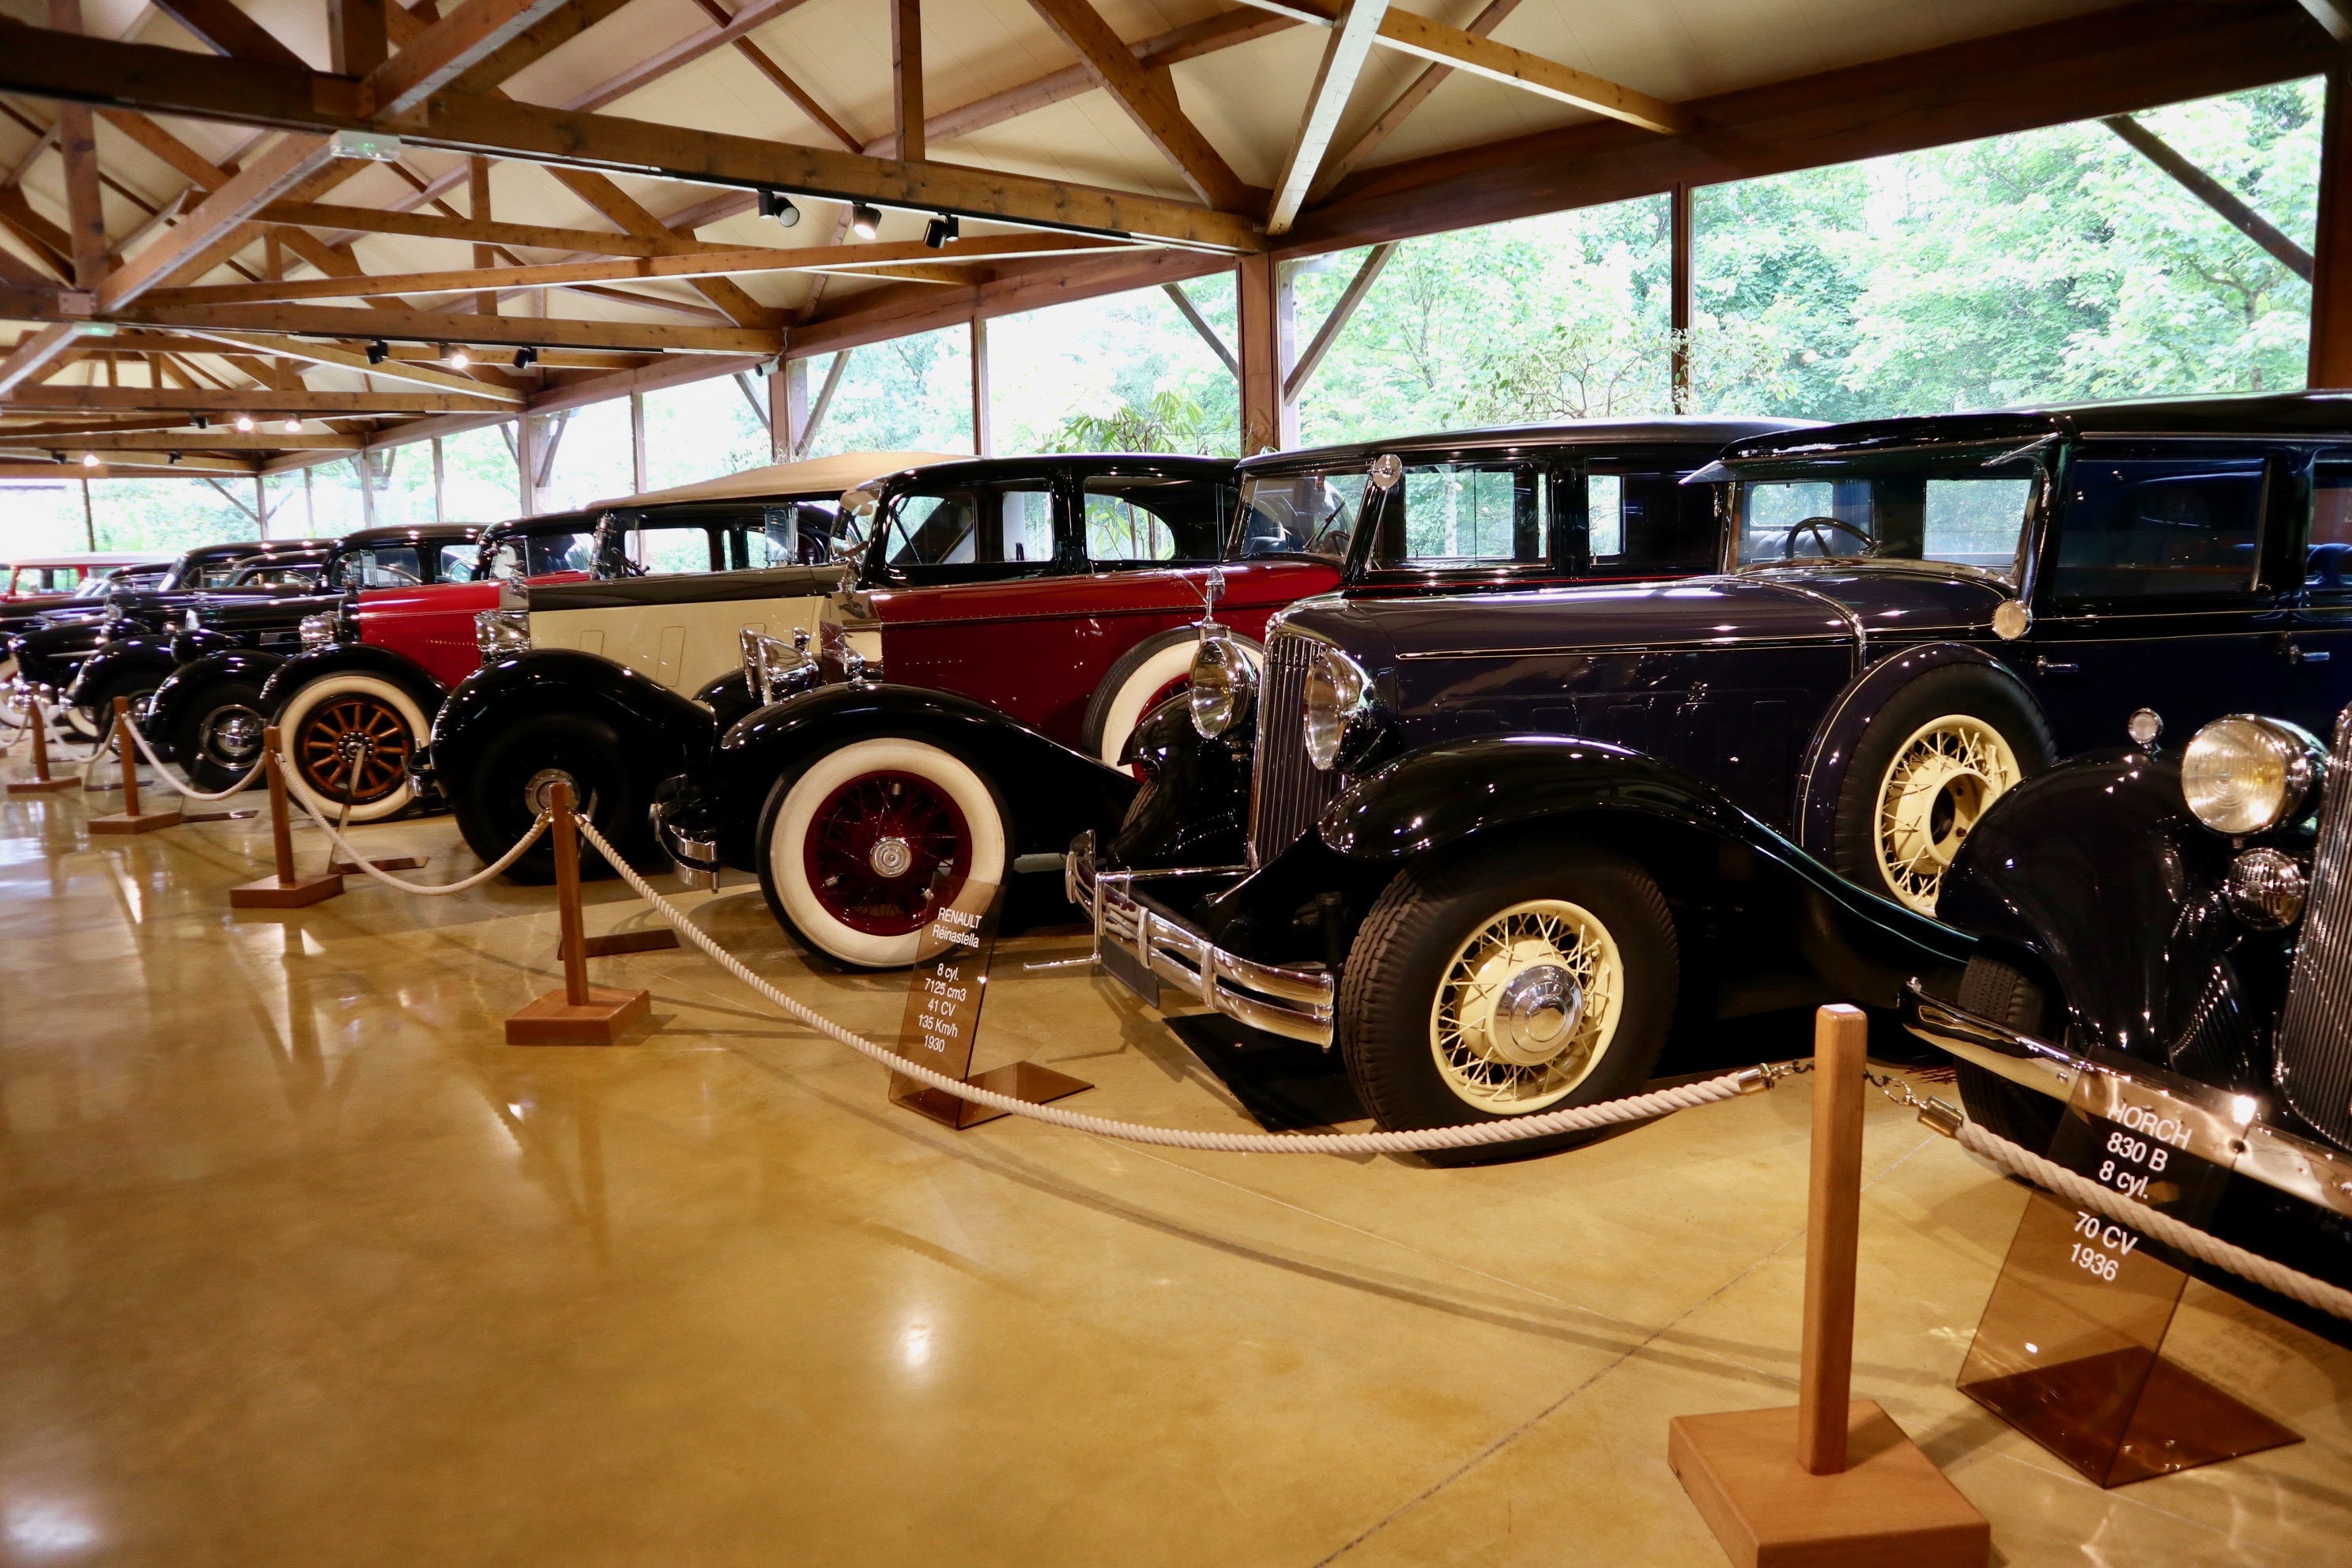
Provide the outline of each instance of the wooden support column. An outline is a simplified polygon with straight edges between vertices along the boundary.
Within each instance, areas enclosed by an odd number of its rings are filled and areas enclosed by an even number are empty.
[[[2328,78],[2323,135],[2307,380],[2311,387],[2352,388],[2352,68],[2340,58]]]
[[[976,317],[970,323],[970,341],[973,437],[976,455],[983,457],[994,456],[995,446],[991,410],[991,384],[989,370],[989,341],[986,320]]]
[[[446,468],[442,439],[436,436],[431,442],[435,506],[435,521],[441,523],[447,521],[446,499]]]
[[[95,289],[106,271],[109,249],[102,207],[92,110],[86,104],[67,101],[58,103],[56,129],[63,165],[75,287],[84,289]],[[48,24],[52,29],[73,34],[83,30],[79,0],[48,0]]]
[[[845,349],[835,353],[814,402],[810,406],[805,422],[797,437],[793,452],[795,459],[807,458],[833,397],[845,372],[853,350]]]
[[[1670,353],[1671,407],[1677,413],[1692,413],[1690,339],[1693,308],[1693,208],[1691,186],[1677,184],[1670,194],[1670,324],[1672,331]]]
[[[365,77],[384,62],[389,53],[384,0],[328,0],[332,69],[338,75]]]
[[[898,141],[897,157],[902,161],[921,161],[926,157],[919,0],[892,0],[893,74],[893,100],[895,129]]]
[[[643,494],[648,488],[648,465],[644,395],[640,392],[632,392],[629,396],[632,455],[633,494]]]
[[[493,221],[489,180],[490,160],[476,155],[467,161],[469,200],[468,216],[478,224]],[[477,269],[489,268],[497,264],[499,251],[489,244],[477,243],[473,247],[473,263]],[[499,312],[499,297],[495,291],[485,291],[477,296],[477,310],[483,314],[493,315]]]
[[[1272,257],[1263,254],[1243,258],[1237,267],[1237,283],[1241,375],[1242,452],[1245,456],[1297,444],[1296,407],[1283,396],[1293,353],[1293,300],[1289,277]]]
[[[769,373],[767,406],[772,462],[788,461],[798,420],[803,419],[806,392],[805,361],[793,361],[776,364]],[[801,406],[793,405],[796,386]]]
[[[537,511],[537,435],[531,416],[526,413],[517,418],[515,454],[518,472],[519,502],[521,515],[530,516]]]

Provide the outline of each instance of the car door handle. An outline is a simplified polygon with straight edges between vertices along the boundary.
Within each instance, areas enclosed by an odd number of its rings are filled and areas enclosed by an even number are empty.
[[[2036,658],[2034,667],[2036,673],[2042,676],[2066,676],[2079,674],[2081,666],[2077,663],[2053,660],[2044,654]]]
[[[2290,641],[2283,646],[2283,653],[2291,664],[2328,663],[2332,656],[2329,651],[2306,649]]]

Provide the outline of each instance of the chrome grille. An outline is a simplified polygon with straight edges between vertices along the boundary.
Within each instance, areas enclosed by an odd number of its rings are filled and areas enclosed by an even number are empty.
[[[2288,999],[2275,1040],[2275,1081],[2284,1099],[2301,1118],[2338,1143],[2352,1146],[2352,706],[2338,716],[2329,756],[2305,918],[2293,962]]]
[[[1339,789],[1337,772],[1318,772],[1307,756],[1302,727],[1304,683],[1315,645],[1309,637],[1277,633],[1269,642],[1262,688],[1254,765],[1249,846],[1251,865],[1259,867],[1285,849],[1312,826]]]

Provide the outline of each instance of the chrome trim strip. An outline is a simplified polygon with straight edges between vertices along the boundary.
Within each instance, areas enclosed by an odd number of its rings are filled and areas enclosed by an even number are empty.
[[[1729,637],[1674,642],[1520,647],[1484,649],[1443,649],[1403,652],[1398,655],[1399,661],[1601,655],[1640,655],[1706,651],[1724,649],[1774,648],[1835,647],[1841,640],[1832,636],[1763,639]]]
[[[2287,998],[2273,1039],[2273,1079],[2283,1097],[2305,1121],[2335,1139],[2352,1141],[2352,706],[2339,715],[2325,772],[2305,910],[2292,962]]]
[[[1223,951],[1192,928],[1137,900],[1129,889],[1136,880],[1209,874],[1243,875],[1246,868],[1230,867],[1099,873],[1094,866],[1092,835],[1081,835],[1066,861],[1066,889],[1096,931],[1097,952],[1113,944],[1148,972],[1202,1002],[1209,1008],[1265,1032],[1328,1047],[1332,1041],[1336,985],[1328,973],[1261,963]]]

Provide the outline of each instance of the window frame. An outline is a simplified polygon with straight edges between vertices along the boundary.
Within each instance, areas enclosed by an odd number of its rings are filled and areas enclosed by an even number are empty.
[[[2063,461],[2044,487],[2040,540],[2035,551],[2032,592],[2037,614],[2065,619],[2096,619],[2147,616],[2239,615],[2275,605],[2280,600],[2273,558],[2280,535],[2278,509],[2282,502],[2281,465],[2287,455],[2275,441],[2248,440],[2222,435],[2176,436],[2153,433],[2099,433],[2068,441]],[[2078,463],[2099,460],[2104,453],[2122,461],[2178,461],[2259,459],[2262,487],[2255,504],[2252,564],[2245,584],[2220,591],[2125,595],[2063,595],[2058,579],[2066,534],[2070,491]]]
[[[1390,490],[1370,492],[1360,511],[1342,580],[1349,584],[1498,583],[1554,578],[1573,572],[1574,554],[1583,549],[1584,501],[1581,458],[1543,450],[1454,449],[1396,452],[1407,471]],[[1407,488],[1412,469],[1439,467],[1526,469],[1536,475],[1545,510],[1545,536],[1540,559],[1529,562],[1434,562],[1420,564],[1381,564],[1375,559],[1381,537],[1389,526],[1389,509]]]

